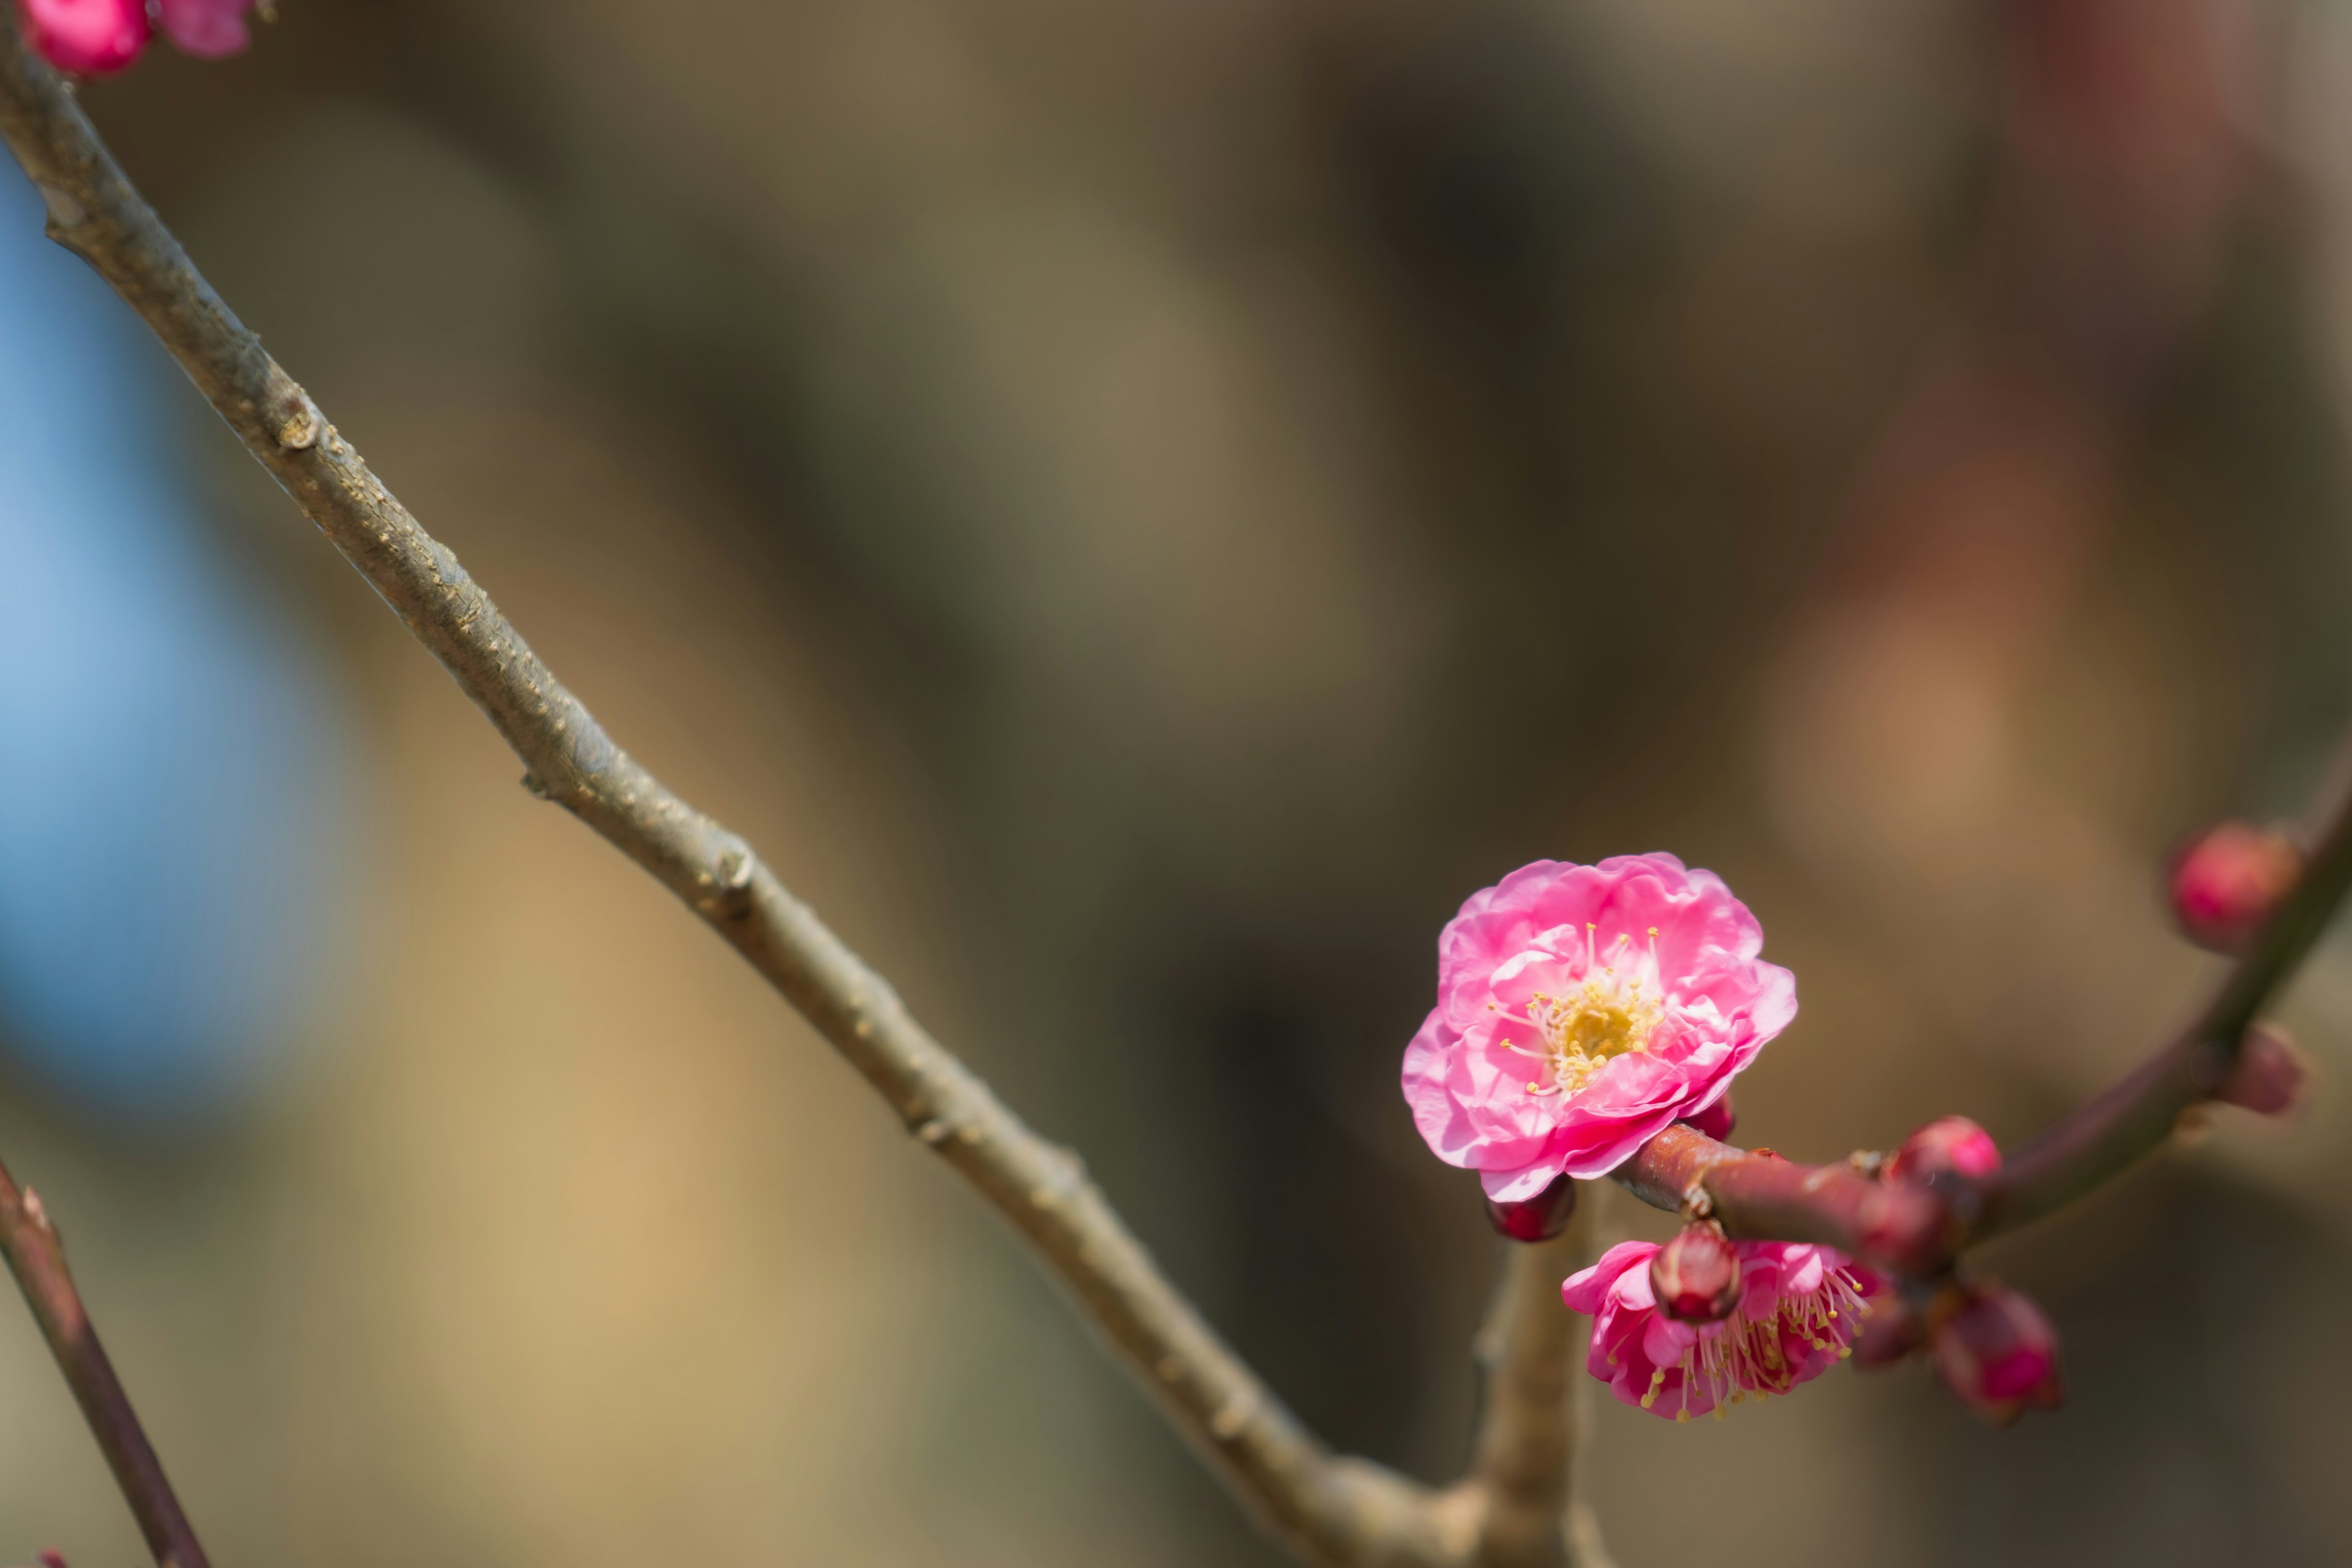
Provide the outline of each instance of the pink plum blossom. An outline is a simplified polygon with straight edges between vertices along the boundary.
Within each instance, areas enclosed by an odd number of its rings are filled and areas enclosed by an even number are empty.
[[[140,55],[150,37],[150,26],[142,0],[18,0],[27,38],[42,56],[60,69],[89,77],[109,74],[128,67]]]
[[[1761,926],[1717,876],[1659,853],[1606,859],[1594,867],[1539,860],[1471,897],[1440,935],[1438,1001],[1403,1056],[1402,1089],[1421,1133],[1441,1160],[1479,1172],[1487,1195],[1498,1202],[1526,1201],[1563,1175],[1587,1180],[1610,1172],[1676,1119],[1702,1117],[1724,1097],[1733,1079],[1796,1015],[1794,976],[1760,960]]]
[[[1755,1397],[1785,1394],[1847,1357],[1870,1299],[1885,1289],[1877,1274],[1832,1248],[1810,1244],[1740,1241],[1731,1244],[1740,1264],[1741,1291],[1738,1308],[1721,1321],[1679,1322],[1657,1309],[1649,1265],[1661,1248],[1647,1242],[1622,1242],[1563,1284],[1565,1305],[1595,1318],[1587,1363],[1589,1373],[1608,1384],[1621,1403],[1680,1421]]]

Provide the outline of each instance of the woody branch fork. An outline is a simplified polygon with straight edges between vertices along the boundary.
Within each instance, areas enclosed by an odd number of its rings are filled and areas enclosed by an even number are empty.
[[[1585,1247],[1581,1229],[1555,1243],[1515,1248],[1479,1353],[1489,1381],[1485,1421],[1469,1476],[1454,1489],[1431,1489],[1364,1460],[1336,1456],[1297,1420],[1164,1277],[1070,1152],[1037,1135],[917,1021],[888,985],[788,890],[742,838],[677,796],[619,746],[542,663],[447,549],[430,536],[199,274],[177,241],[134,190],[58,76],[25,46],[11,7],[0,7],[0,137],[45,197],[50,237],[88,261],[141,316],[252,455],[429,649],[524,762],[531,791],[565,807],[663,883],[743,955],[866,1079],[918,1140],[957,1171],[1006,1221],[1230,1488],[1297,1554],[1317,1563],[1511,1564],[1599,1563],[1591,1521],[1569,1493],[1577,1432],[1571,1318],[1546,1300]],[[2299,959],[2352,874],[2341,826],[2226,999],[2179,1046],[2020,1157],[2012,1187],[1958,1200],[1941,1194],[1917,1230],[1931,1242],[1900,1263],[1928,1268],[1989,1229],[2030,1217],[2147,1152],[2228,1055],[2246,1020]],[[1619,1174],[1636,1194],[1672,1208],[1704,1200],[1736,1233],[1827,1240],[1883,1256],[1862,1213],[1874,1199],[1859,1174],[1762,1162],[1678,1128],[1656,1139]],[[7,1252],[28,1299],[80,1305],[54,1247]],[[118,1468],[134,1510],[179,1518],[159,1466]],[[91,1421],[104,1443],[112,1426],[146,1443],[111,1377]],[[60,1361],[79,1390],[90,1370],[82,1351],[52,1336]],[[194,1536],[177,1549],[150,1536],[159,1560],[194,1568]]]

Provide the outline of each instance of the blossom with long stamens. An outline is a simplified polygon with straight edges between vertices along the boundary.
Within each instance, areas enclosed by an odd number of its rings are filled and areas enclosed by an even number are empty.
[[[1537,861],[1470,898],[1440,936],[1438,1003],[1405,1052],[1402,1086],[1418,1128],[1439,1158],[1479,1172],[1489,1197],[1505,1204],[1532,1198],[1562,1174],[1586,1180],[1608,1173],[1674,1121],[1702,1115],[1722,1100],[1733,1079],[1796,1015],[1795,980],[1786,969],[1760,961],[1761,926],[1714,873],[1687,869],[1671,854],[1648,854],[1585,865]]]
[[[1740,1241],[1732,1244],[1741,1264],[1741,1295],[1738,1308],[1721,1321],[1679,1322],[1657,1309],[1649,1264],[1661,1248],[1650,1242],[1622,1242],[1562,1285],[1565,1305],[1594,1317],[1587,1369],[1622,1402],[1660,1416],[1682,1421],[1748,1400],[1785,1394],[1846,1358],[1871,1299],[1885,1288],[1877,1274],[1834,1249],[1810,1244]]]

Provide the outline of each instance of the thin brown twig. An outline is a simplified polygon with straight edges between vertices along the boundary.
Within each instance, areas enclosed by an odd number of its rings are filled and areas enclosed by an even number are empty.
[[[0,1166],[0,1248],[75,1396],[159,1568],[209,1568],[205,1553],[95,1331],[67,1266],[60,1237],[35,1191],[19,1188],[5,1168]]]
[[[1882,1183],[1855,1160],[1816,1167],[1743,1152],[1678,1124],[1651,1142],[1614,1174],[1624,1186],[1656,1207],[1708,1212],[1737,1237],[1823,1242],[1913,1276],[1937,1274],[1969,1246],[2036,1220],[2080,1198],[2167,1143],[2186,1110],[2210,1100],[2228,1077],[2247,1030],[2297,971],[2352,889],[2352,788],[2339,782],[2317,804],[2313,851],[2301,878],[2188,1026],[2129,1074],[2008,1155],[2000,1175],[1979,1187],[1953,1180],[1924,1184]]]

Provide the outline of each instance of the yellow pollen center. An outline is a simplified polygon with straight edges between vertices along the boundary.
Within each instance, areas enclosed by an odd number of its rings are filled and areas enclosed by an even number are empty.
[[[1538,1036],[1538,1050],[1512,1045],[1511,1048],[1540,1060],[1547,1077],[1527,1084],[1531,1094],[1576,1093],[1617,1057],[1644,1051],[1665,1010],[1658,993],[1654,930],[1647,963],[1628,965],[1635,973],[1621,975],[1619,963],[1595,963],[1589,935],[1585,978],[1568,994],[1556,996],[1538,991],[1526,1005],[1527,1015]],[[1631,938],[1621,935],[1609,950],[1609,958],[1621,961]]]

